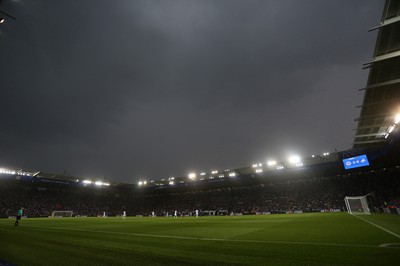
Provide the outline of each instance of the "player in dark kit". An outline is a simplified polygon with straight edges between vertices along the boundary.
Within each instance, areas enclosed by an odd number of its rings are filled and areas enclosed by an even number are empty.
[[[15,223],[14,225],[17,226],[19,225],[19,221],[20,221],[23,214],[23,212],[24,208],[22,206],[20,210],[18,210]]]

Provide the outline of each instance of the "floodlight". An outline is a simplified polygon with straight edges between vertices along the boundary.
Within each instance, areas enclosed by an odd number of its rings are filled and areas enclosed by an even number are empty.
[[[285,168],[284,167],[283,165],[279,165],[277,168],[277,170],[281,170]]]
[[[218,172],[217,170],[214,170],[210,173],[215,174],[219,173]]]
[[[188,176],[189,179],[194,180],[196,179],[196,174],[194,173],[190,173]]]
[[[0,168],[0,173],[7,174],[12,174],[12,175],[16,174],[16,171],[14,170],[12,170],[4,168]]]
[[[140,181],[138,183],[139,186],[143,185],[143,183],[144,182]]]
[[[90,184],[93,182],[90,180],[83,180],[82,182],[85,184]]]
[[[392,133],[395,128],[395,126],[393,125],[389,127],[388,130],[389,135],[391,133],[391,131]]]
[[[205,176],[206,174],[207,173],[204,172],[200,173],[200,176]]]
[[[229,177],[235,177],[236,175],[236,173],[235,172],[231,172],[230,174],[229,172]]]
[[[254,171],[257,173],[262,173],[264,171],[262,169],[258,168]]]
[[[0,18],[0,24],[4,23],[5,21],[5,19],[1,17]]]
[[[269,166],[273,166],[277,164],[277,162],[273,160],[272,161],[268,161],[267,164]]]
[[[394,123],[397,124],[400,122],[400,113],[395,116],[395,120]]]
[[[147,181],[143,181],[143,185],[146,185],[147,183]]]
[[[174,185],[174,181],[169,181],[169,185]]]
[[[97,186],[101,186],[103,183],[100,181],[96,181],[95,184]]]
[[[35,177],[41,173],[40,171],[36,172],[31,176]],[[80,180],[76,181],[79,182],[79,181]]]
[[[105,186],[110,186],[110,183],[106,182],[101,185]]]
[[[224,178],[224,177],[223,173],[222,175],[219,175],[219,178]]]
[[[300,157],[298,156],[290,156],[289,158],[289,162],[293,164],[298,164],[300,161]]]

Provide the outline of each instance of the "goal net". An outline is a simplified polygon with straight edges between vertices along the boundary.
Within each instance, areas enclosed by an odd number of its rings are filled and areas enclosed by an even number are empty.
[[[347,211],[349,214],[370,214],[370,211],[367,200],[367,195],[363,196],[354,196],[352,197],[346,196],[344,200],[346,205]]]
[[[73,211],[53,211],[51,217],[57,218],[62,217],[72,217],[73,215]]]

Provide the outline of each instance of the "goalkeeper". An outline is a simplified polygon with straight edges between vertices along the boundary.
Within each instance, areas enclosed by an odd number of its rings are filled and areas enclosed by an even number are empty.
[[[18,210],[15,223],[14,225],[17,226],[19,225],[19,220],[20,222],[21,218],[23,215],[24,208],[22,206],[20,210]]]

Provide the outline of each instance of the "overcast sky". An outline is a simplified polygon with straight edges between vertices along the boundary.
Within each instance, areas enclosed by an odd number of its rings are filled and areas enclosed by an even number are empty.
[[[196,0],[129,0],[103,1],[3,0],[1,7],[17,17],[16,21],[8,21],[0,26],[0,167],[22,168],[55,173],[64,173],[84,177],[106,177],[114,181],[133,183],[142,178],[157,179],[173,176],[186,176],[189,172],[242,167],[271,159],[283,160],[290,154],[308,155],[351,149],[359,110],[355,107],[363,102],[363,92],[357,91],[366,85],[369,70],[362,70],[362,64],[371,60],[377,32],[368,32],[369,28],[379,25],[384,0],[338,0],[332,1],[310,0]]]

